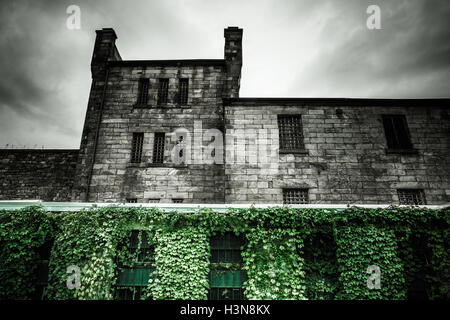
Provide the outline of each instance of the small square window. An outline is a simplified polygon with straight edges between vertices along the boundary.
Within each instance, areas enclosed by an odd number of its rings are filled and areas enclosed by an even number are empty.
[[[309,189],[283,189],[283,203],[286,204],[307,204],[309,203],[308,190]]]
[[[425,195],[423,189],[398,189],[397,191],[399,200],[399,204],[404,205],[426,205]]]

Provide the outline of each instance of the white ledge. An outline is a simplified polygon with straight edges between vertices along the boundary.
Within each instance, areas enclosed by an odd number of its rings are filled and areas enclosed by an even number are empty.
[[[256,208],[266,208],[281,207],[284,205],[276,203],[270,204],[216,204],[172,203],[110,203],[102,202],[98,203],[84,202],[45,202],[38,200],[8,200],[6,201],[0,201],[0,209],[11,210],[15,210],[35,205],[39,205],[50,211],[56,212],[65,211],[79,211],[83,209],[88,209],[92,207],[107,207],[111,206],[128,208],[130,207],[157,208],[163,211],[171,211],[175,210],[187,212],[192,212],[204,208],[208,208],[218,212],[224,212],[229,208],[244,209],[253,207]],[[342,210],[351,207],[368,208],[366,209],[387,208],[393,206],[400,208],[407,208],[412,206],[389,204],[296,204],[294,205],[285,205],[287,207],[297,209],[333,209]],[[441,209],[446,208],[450,208],[450,203],[446,203],[441,205],[427,205],[413,206],[416,208]]]

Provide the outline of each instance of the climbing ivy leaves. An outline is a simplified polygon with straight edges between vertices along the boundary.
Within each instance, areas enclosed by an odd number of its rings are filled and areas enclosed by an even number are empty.
[[[40,258],[39,248],[53,240],[49,266],[49,276],[46,299],[114,299],[119,273],[132,259],[126,245],[132,230],[144,230],[155,245],[155,276],[150,278],[142,297],[156,299],[207,299],[209,286],[208,279],[210,264],[210,237],[216,233],[233,232],[246,240],[242,250],[242,265],[248,280],[244,283],[246,299],[402,299],[414,295],[414,285],[421,281],[427,299],[450,299],[450,262],[448,253],[450,216],[450,209],[396,208],[375,209],[349,208],[344,210],[326,209],[252,208],[244,209],[230,209],[222,214],[205,208],[194,212],[163,212],[155,208],[123,208],[111,206],[74,212],[50,213],[39,207],[31,207],[14,211],[0,211],[0,299],[30,299],[36,291],[36,269]],[[80,287],[76,289],[67,287],[68,267],[76,265],[80,271]],[[380,288],[368,285],[368,278],[372,275],[366,272],[371,265],[379,269]]]

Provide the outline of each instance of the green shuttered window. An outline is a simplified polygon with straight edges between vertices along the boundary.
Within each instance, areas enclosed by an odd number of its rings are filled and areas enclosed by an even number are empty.
[[[210,242],[211,246],[211,264],[209,276],[209,282],[210,286],[209,297],[210,300],[240,300],[244,299],[243,290],[243,284],[247,279],[246,273],[242,269],[241,247],[243,243],[242,239],[229,232],[222,235],[218,235],[211,238]]]
[[[134,261],[130,261],[131,267],[122,268],[122,269],[118,274],[116,289],[116,299],[123,300],[140,300],[142,297],[143,289],[147,286],[150,279],[156,279],[156,270],[154,264],[154,245],[151,244],[145,231],[133,230],[128,244],[127,245],[129,253],[134,257]]]

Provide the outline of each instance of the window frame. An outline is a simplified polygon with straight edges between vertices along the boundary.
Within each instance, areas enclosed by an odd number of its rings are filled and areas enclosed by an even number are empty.
[[[178,97],[178,101],[180,105],[188,105],[189,95],[189,78],[179,78],[179,84]],[[184,86],[185,84],[185,88]]]
[[[133,135],[132,140],[131,153],[130,162],[133,163],[141,163],[142,161],[143,150],[144,138],[144,133],[142,132],[134,132]]]
[[[138,86],[137,101],[135,105],[135,107],[147,107],[148,105],[148,96],[150,84],[149,78],[140,78],[139,81]]]
[[[146,230],[131,230],[131,234],[126,245],[129,253],[135,260],[128,262],[131,264],[126,266],[118,263],[117,279],[114,296],[118,300],[126,300],[130,293],[132,298],[127,300],[140,300],[143,289],[147,287],[149,279],[155,279],[157,275],[156,273],[155,258],[155,243],[149,239]],[[136,277],[140,275],[140,284],[136,283]],[[141,260],[141,257],[152,257],[147,260]],[[134,283],[130,280],[133,274],[135,276]]]
[[[158,83],[157,104],[160,105],[164,105],[168,103],[169,101],[169,79],[167,78],[159,78]]]
[[[242,300],[245,299],[244,292],[245,288],[244,283],[247,279],[246,273],[243,269],[242,250],[241,248],[244,246],[244,241],[242,237],[237,236],[231,232],[225,232],[225,233],[213,236],[210,239],[210,249],[211,253],[210,264],[210,271],[208,275],[209,287],[208,296],[208,300]],[[228,294],[228,291],[231,291],[231,296],[223,297],[221,299],[220,294]],[[223,282],[231,281],[232,284],[223,285]],[[236,284],[238,279],[239,285]],[[221,281],[221,285],[217,284]]]
[[[310,204],[309,189],[310,188],[284,188],[282,189],[283,201],[283,205],[300,204]],[[301,199],[305,199],[306,202],[302,202],[298,203],[287,202],[286,199],[288,196],[292,198],[293,197],[295,197],[295,195],[293,196],[286,194],[289,192],[295,192],[297,191],[301,193],[302,194],[298,197]],[[307,194],[306,195],[306,196],[303,195]]]
[[[304,138],[302,116],[301,114],[277,114],[277,124],[279,132],[279,153],[281,154],[304,153],[308,153],[305,147]],[[285,119],[291,119],[291,124],[284,123]],[[288,146],[289,142],[293,145]],[[292,141],[297,141],[296,143],[292,143]]]
[[[155,132],[154,134],[153,147],[153,151],[152,164],[160,165],[164,164],[165,144],[165,142],[166,136],[164,132]],[[160,138],[160,142],[156,141]]]
[[[417,149],[414,149],[409,128],[407,120],[406,115],[402,114],[381,114],[383,128],[387,149],[387,153],[417,153]],[[399,137],[403,136],[403,138]]]
[[[424,189],[416,188],[399,188],[401,189],[397,189],[397,195],[399,203],[399,205],[410,205],[414,206],[419,205],[426,205],[427,203]],[[415,203],[410,203],[409,199],[410,200]],[[402,199],[406,200],[406,202],[402,201]],[[422,203],[416,203],[416,199],[417,201]]]

